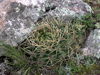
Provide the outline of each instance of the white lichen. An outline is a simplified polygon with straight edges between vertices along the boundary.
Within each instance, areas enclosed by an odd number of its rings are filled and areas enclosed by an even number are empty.
[[[84,6],[87,8],[85,9],[91,13],[94,13],[92,9],[89,5]]]
[[[96,46],[99,48],[100,48],[100,29],[95,29],[94,32],[93,38]]]
[[[98,21],[95,25],[96,28],[100,29],[100,23]]]
[[[16,7],[15,10],[17,13],[20,11],[20,8]]]
[[[94,54],[95,57],[99,59],[100,57],[100,48],[96,54]]]

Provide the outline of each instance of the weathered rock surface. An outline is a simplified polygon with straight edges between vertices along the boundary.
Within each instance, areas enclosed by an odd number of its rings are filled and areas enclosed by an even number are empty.
[[[48,13],[52,16],[49,17],[53,16],[56,17],[60,17],[61,21],[63,19],[70,21],[74,18],[77,17],[79,19],[81,19],[81,16],[83,16],[87,14],[88,13],[93,13],[93,12],[90,6],[82,1],[83,0],[58,0],[50,1],[50,0],[46,2],[48,3],[45,3],[46,9],[47,10],[51,8],[52,9],[47,12]]]
[[[87,56],[88,55],[92,55],[90,56],[95,57],[99,59],[100,57],[100,23],[98,21],[95,25],[96,29],[92,30],[89,35],[87,39],[83,49],[82,48],[83,54],[83,55]]]
[[[63,18],[67,17],[66,20],[71,21],[73,17],[77,17],[79,18],[84,15],[88,13],[93,13],[93,12],[90,6],[82,1],[83,0],[1,0],[0,3],[0,40],[2,40],[6,43],[8,43],[14,46],[18,46],[18,43],[22,42],[30,33],[34,27],[35,25],[34,23],[38,21],[39,18],[43,18],[45,16],[52,15],[47,19],[50,19],[51,16],[55,17],[60,17],[61,19],[65,19]]]
[[[11,3],[11,6],[9,11],[7,12],[6,17],[6,24],[4,29],[0,36],[0,40],[7,41],[5,42],[9,43],[14,46],[17,46],[18,42],[20,42],[24,40],[29,34],[32,30],[34,26],[34,22],[36,22],[38,17],[36,16],[34,15],[36,15],[35,12],[37,13],[37,12],[33,10],[31,6],[27,7],[21,4],[17,3],[13,2],[15,3]],[[35,20],[34,18],[35,16]]]
[[[12,67],[8,65],[9,60],[8,60],[3,56],[1,57],[0,58],[0,75],[11,75],[9,71],[11,70],[12,72],[13,68]]]
[[[90,55],[97,58],[100,58],[100,29],[96,29],[91,31],[89,36],[86,42],[85,47],[84,49],[83,47],[83,54],[86,55]]]

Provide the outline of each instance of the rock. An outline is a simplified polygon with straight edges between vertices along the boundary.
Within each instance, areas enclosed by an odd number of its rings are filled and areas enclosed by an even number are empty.
[[[7,13],[5,19],[6,17],[6,23],[5,27],[3,31],[0,35],[0,40],[6,41],[5,42],[10,44],[14,46],[15,46],[19,45],[17,44],[23,41],[29,34],[32,30],[35,24],[33,23],[36,22],[38,19],[37,13],[38,13],[34,8],[33,10],[32,6],[27,6],[27,7],[19,3],[14,2],[12,3],[11,4],[9,11]]]
[[[97,58],[100,58],[100,29],[96,29],[91,31],[89,36],[87,40],[86,39],[85,48],[83,50],[83,54],[86,55],[90,55]]]
[[[61,20],[64,19],[65,19],[65,22],[66,20],[71,21],[72,19],[78,17],[76,18],[81,19],[81,16],[83,16],[87,14],[88,13],[93,13],[93,12],[90,6],[82,1],[83,0],[53,0],[55,1],[48,0],[45,4],[46,10],[48,11],[47,14],[48,12],[51,16],[49,17],[49,20],[52,15],[53,16],[58,18],[59,16]]]
[[[1,58],[0,56],[0,75],[11,75],[10,72],[11,71],[14,69],[12,67],[8,65],[9,61],[10,60],[4,59],[6,58],[2,56]]]
[[[0,40],[7,44],[11,44],[12,46],[17,47],[18,45],[19,44],[27,38],[30,34],[34,28],[35,24],[39,19],[47,17],[47,19],[51,19],[49,18],[54,17],[58,18],[63,19],[65,18],[65,22],[66,20],[70,21],[74,18],[76,17],[80,19],[81,17],[82,16],[83,16],[89,13],[93,13],[93,12],[90,6],[82,1],[83,0],[0,0]]]
[[[0,1],[1,2],[0,5],[0,40],[4,41],[5,43],[10,44],[15,47],[19,45],[17,44],[20,43],[26,38],[27,38],[27,37],[31,32],[35,25],[34,23],[37,22],[37,21],[39,17],[39,13],[42,13],[37,11],[41,11],[34,6],[32,5],[35,5],[33,1],[32,3],[30,2],[28,1],[30,0],[3,0],[5,1]]]

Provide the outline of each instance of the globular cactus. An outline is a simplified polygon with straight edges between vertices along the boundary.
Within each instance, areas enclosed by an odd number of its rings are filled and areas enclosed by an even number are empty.
[[[63,21],[58,20],[54,18],[53,17],[52,21],[46,20],[41,21],[43,22],[38,22],[36,25],[36,26],[33,31],[30,35],[24,43],[23,41],[23,48],[22,48],[26,53],[29,57],[30,61],[36,64],[40,67],[47,67],[51,68],[52,66],[56,66],[61,62],[67,61],[66,60],[66,58],[69,58],[76,54],[75,53],[79,52],[80,46],[79,46],[82,42],[82,38],[79,38],[83,36],[84,32],[84,25],[82,25],[79,23],[73,23],[73,24],[68,22],[64,23],[63,22]]]

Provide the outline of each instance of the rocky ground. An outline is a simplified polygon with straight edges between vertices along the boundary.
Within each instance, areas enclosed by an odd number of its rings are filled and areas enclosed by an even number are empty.
[[[6,61],[8,61],[4,58],[6,57],[0,57],[0,75],[13,75],[11,74],[10,74],[9,70],[7,69],[9,69],[7,65],[6,66]],[[94,18],[96,17],[94,15],[98,13],[100,13],[100,5],[97,1],[99,0],[83,0],[87,2],[85,3],[88,3],[92,8],[94,12],[93,17]],[[86,37],[88,37],[90,31],[86,31]],[[97,74],[95,70],[94,73],[95,71],[95,75],[99,75],[100,75],[100,73],[98,74]],[[99,68],[100,66],[100,61],[98,64]],[[83,74],[86,75],[91,75],[89,74]],[[45,75],[49,75],[51,74],[47,74]],[[84,42],[85,44],[86,39]],[[94,25],[96,23],[95,21]],[[98,22],[100,22],[99,20]],[[11,67],[10,68],[11,70]],[[76,75],[77,75],[77,74],[76,73]]]

